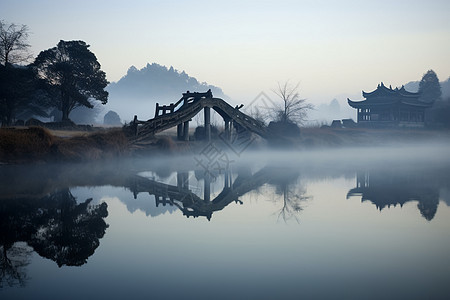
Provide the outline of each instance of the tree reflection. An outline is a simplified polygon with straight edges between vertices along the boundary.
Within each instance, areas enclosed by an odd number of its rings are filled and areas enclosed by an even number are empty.
[[[93,198],[91,198],[82,203],[78,204],[68,188],[43,199],[45,206],[43,213],[45,216],[44,221],[36,228],[36,232],[29,242],[38,254],[54,261],[61,267],[62,265],[75,266],[79,266],[86,263],[88,257],[91,256],[99,245],[99,239],[103,237],[108,226],[103,219],[107,217],[107,204],[103,203],[95,206],[89,205]]]
[[[25,273],[24,268],[29,262],[28,258],[31,251],[27,244],[41,256],[48,258],[56,262],[59,267],[63,265],[74,266],[79,266],[85,263],[99,245],[99,239],[103,237],[108,226],[104,220],[108,214],[106,202],[96,206],[91,204],[92,198],[88,199],[80,204],[67,188],[38,199],[29,198],[11,199],[1,199],[0,204],[0,246],[2,250],[1,267],[2,281],[10,285],[16,282],[20,285],[24,283]]]
[[[306,195],[306,188],[298,182],[299,174],[298,172],[288,172],[279,170],[279,172],[274,172],[276,176],[272,176],[272,180],[268,181],[276,187],[275,194],[282,196],[283,203],[282,207],[278,213],[278,220],[282,219],[286,222],[293,219],[298,223],[300,222],[298,214],[303,210],[301,203],[305,201],[310,199],[311,197]]]
[[[0,288],[2,288],[5,284],[10,287],[15,286],[25,286],[26,280],[28,279],[26,270],[26,266],[30,263],[30,256],[32,252],[32,249],[23,243],[16,243],[8,247],[5,245],[1,245],[0,262]]]
[[[33,224],[36,215],[37,207],[36,202],[29,199],[1,199],[0,204],[0,239],[1,255],[0,286],[6,285],[11,286],[24,286],[26,282],[26,267],[29,263],[31,250],[26,244],[21,242],[29,239],[34,231]]]

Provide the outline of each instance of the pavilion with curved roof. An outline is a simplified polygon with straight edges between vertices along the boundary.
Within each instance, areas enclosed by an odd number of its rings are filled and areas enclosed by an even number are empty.
[[[419,98],[420,94],[406,91],[404,87],[392,89],[392,87],[387,87],[381,82],[373,92],[361,92],[365,100],[358,101],[354,101],[347,99],[349,105],[357,110],[357,121],[360,126],[375,127],[375,126],[388,127],[423,127],[425,119],[425,110],[431,107],[432,103],[421,101]]]

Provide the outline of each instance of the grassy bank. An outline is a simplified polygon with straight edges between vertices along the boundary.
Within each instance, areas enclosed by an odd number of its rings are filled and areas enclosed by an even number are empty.
[[[51,153],[53,145],[55,144],[55,139],[53,135],[51,135],[49,131],[45,129],[37,127],[31,127],[26,129],[4,128],[0,129],[0,162],[4,163],[7,162],[16,162],[39,161],[45,159]]]
[[[121,129],[113,129],[87,134],[82,134],[76,135],[70,138],[64,138],[56,136],[47,129],[40,127],[30,127],[28,128],[4,128],[0,129],[0,162],[5,163],[39,162],[52,161],[81,161],[116,157],[125,155],[129,150],[129,144],[127,138]]]

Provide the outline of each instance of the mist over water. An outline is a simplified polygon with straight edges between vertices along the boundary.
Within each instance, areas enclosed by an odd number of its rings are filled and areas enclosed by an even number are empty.
[[[450,85],[448,55],[450,48],[449,1],[329,1],[207,1],[198,1],[70,2],[1,0],[0,39],[0,117],[0,130],[0,299],[397,299],[450,299]]]
[[[205,169],[206,156],[202,154],[174,157],[146,157],[100,163],[35,166],[0,166],[1,282],[0,295],[6,299],[55,296],[70,299],[104,297],[117,299],[122,297],[145,298],[150,296],[169,299],[188,298],[204,299],[257,298],[354,298],[376,299],[423,298],[444,299],[449,293],[450,265],[447,258],[450,245],[450,163],[447,143],[436,143],[424,145],[406,145],[297,151],[258,151],[248,149],[238,154],[232,151],[224,152],[228,157]]]

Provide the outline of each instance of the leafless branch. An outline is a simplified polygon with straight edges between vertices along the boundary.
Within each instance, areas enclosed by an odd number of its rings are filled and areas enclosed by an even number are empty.
[[[26,62],[32,58],[32,57],[28,50],[30,46],[27,41],[29,34],[29,28],[25,25],[17,25],[13,23],[8,25],[4,21],[0,21],[0,63],[6,66],[8,64],[13,64]]]
[[[275,117],[277,121],[286,122],[291,122],[301,124],[305,121],[309,110],[313,109],[314,107],[311,103],[306,103],[306,99],[300,98],[299,87],[299,82],[295,85],[291,85],[288,80],[282,84],[278,81],[278,88],[272,91],[282,100],[281,104],[275,107],[274,111]]]

